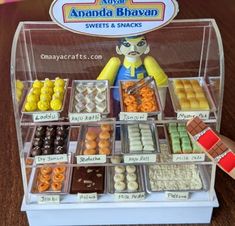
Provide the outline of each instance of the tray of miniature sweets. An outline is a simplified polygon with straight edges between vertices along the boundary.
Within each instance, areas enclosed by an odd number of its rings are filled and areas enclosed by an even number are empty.
[[[80,142],[78,143],[76,152],[77,156],[82,155],[90,156],[95,155],[104,155],[110,158],[112,154],[114,154],[115,135],[116,131],[115,120],[114,118],[110,118],[108,119],[103,121],[102,124],[95,124],[81,125],[81,127],[79,133],[78,139]]]
[[[212,112],[216,111],[216,108],[213,100],[204,78],[200,77],[188,77],[186,78],[173,78],[175,79],[170,78],[169,81],[169,90],[173,105],[174,111],[177,113],[183,111],[207,111]]]
[[[29,184],[29,191],[33,194],[67,194],[69,193],[71,176],[71,168],[62,163],[57,163],[59,164],[48,164],[42,165],[39,167],[33,168]]]
[[[90,113],[99,113],[102,115],[108,115],[110,112],[110,91],[109,84],[108,80],[74,80],[72,84],[72,89],[70,98],[69,111],[69,115],[72,116],[73,114]]]
[[[144,166],[144,174],[146,189],[148,193],[156,192],[171,191],[185,191],[189,192],[204,191],[208,191],[208,183],[204,172],[207,169],[201,169],[204,165],[198,166],[191,164],[168,164],[162,165],[154,165]]]
[[[162,111],[162,109],[159,95],[155,80],[152,81],[148,84],[139,90],[137,92],[135,95],[128,94],[126,93],[126,89],[134,85],[139,80],[120,80],[119,83],[120,102],[121,108],[121,112],[128,112],[132,113],[137,112],[147,113],[149,115],[147,116],[152,116],[160,114]]]
[[[153,121],[149,124],[147,123],[129,124],[125,124],[121,125],[121,137],[122,153],[125,154],[153,154],[160,153],[160,148],[158,138],[158,134],[157,129]]]
[[[121,193],[130,193],[145,192],[144,181],[142,170],[142,166],[138,165],[117,165],[119,166],[114,166],[108,167],[108,173],[109,171],[108,178],[107,178],[109,183],[108,184],[109,188],[108,189],[110,194]]]
[[[34,158],[35,156],[46,155],[68,154],[71,129],[69,126],[57,125],[59,126],[52,125],[50,126],[36,126],[34,129],[33,135],[33,139],[31,143],[27,158]]]
[[[80,166],[78,167],[73,167],[73,171],[71,179],[71,183],[70,192],[71,194],[86,193],[97,193],[100,197],[100,195],[107,194],[107,167],[103,166],[89,166],[83,167],[85,166]]]
[[[47,79],[43,80],[35,80],[31,85],[29,91],[28,91],[23,104],[21,111],[22,114],[31,115],[35,114],[48,113],[61,113],[64,109],[67,92],[68,87],[69,79],[62,79],[59,78],[52,80]],[[41,95],[35,99],[36,103],[36,109],[31,111],[27,111],[26,109],[26,105],[28,101],[27,98],[28,98],[30,94],[34,94],[37,96]],[[50,105],[52,99],[58,99],[56,98],[62,99],[62,104],[60,109],[58,110],[53,110]],[[48,106],[48,110],[39,110],[38,105],[39,101],[40,101],[43,100],[48,103],[47,106],[42,106],[43,108]],[[57,79],[62,80],[64,81],[64,85],[63,83],[57,86],[55,86],[54,85]],[[37,87],[34,86],[35,82],[41,82],[41,84],[43,84],[41,88]],[[48,87],[45,82],[49,82],[48,81],[54,83],[52,87]],[[30,101],[33,101],[35,97],[29,97],[33,100]],[[58,88],[54,90],[55,87],[57,87]]]
[[[166,125],[164,125],[164,130],[167,144],[169,152],[170,153],[172,154],[174,163],[175,162],[180,161],[204,161],[205,159],[205,154],[201,148],[194,142],[192,140],[188,134],[186,128],[186,124],[184,123],[170,123]],[[186,156],[186,158],[176,158],[182,156]],[[191,155],[192,154],[191,158],[187,158],[187,156]]]

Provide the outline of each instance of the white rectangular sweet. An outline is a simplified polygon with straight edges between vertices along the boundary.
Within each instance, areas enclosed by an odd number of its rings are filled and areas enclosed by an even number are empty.
[[[147,124],[139,124],[139,128],[142,129],[149,129],[151,127]]]

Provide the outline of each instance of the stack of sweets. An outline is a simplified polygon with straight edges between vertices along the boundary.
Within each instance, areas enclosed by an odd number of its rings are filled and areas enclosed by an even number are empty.
[[[110,155],[111,153],[112,136],[113,130],[112,126],[108,124],[103,124],[99,127],[95,128],[88,128],[85,137],[85,149],[83,150],[83,154],[86,155],[94,155],[98,154],[105,155]]]
[[[151,190],[154,191],[175,190],[173,191],[180,190],[178,191],[185,190],[198,190],[203,188],[202,180],[201,180],[199,172],[196,165],[176,165],[173,164],[169,165],[153,165],[149,166],[148,171],[148,178],[150,182]]]
[[[19,101],[21,100],[24,88],[24,85],[22,81],[18,80],[16,80],[16,96],[17,102],[21,102]]]
[[[172,146],[172,150],[174,154],[179,154],[186,153],[184,154],[193,153],[202,153],[202,151],[200,147],[194,142],[192,142],[186,130],[186,125],[183,123],[170,123],[168,127],[168,131],[170,135],[171,144]]]
[[[207,99],[203,90],[198,81],[194,79],[183,80],[179,79],[174,79],[173,85],[174,87],[174,91],[180,104],[181,110],[209,110],[209,105]]]
[[[24,107],[26,112],[33,112],[37,110],[40,111],[45,111],[52,110],[57,111],[61,110],[64,97],[65,87],[65,81],[58,77],[53,81],[49,79],[48,78],[43,81],[35,80],[31,89],[26,98],[26,102]]]
[[[131,192],[135,192],[138,190],[139,186],[137,178],[136,166],[132,165],[129,165],[125,166],[115,166],[114,170],[114,172],[115,170],[113,179],[114,181],[114,186],[115,192],[121,192],[126,191]]]
[[[128,130],[129,148],[130,152],[143,152],[141,151],[148,152],[152,152],[155,150],[154,145],[152,132],[150,128],[150,125],[146,124],[135,124],[133,125],[128,125]]]
[[[135,85],[135,82],[133,81],[127,81],[122,84],[123,102],[125,107],[125,111],[130,112],[154,112],[159,111],[159,107],[156,98],[155,90],[148,85],[149,86],[145,86],[138,91],[135,95],[129,94],[125,91],[130,87],[131,87]]]
[[[104,83],[100,83],[90,82],[85,84],[81,82],[76,85],[75,95],[74,108],[75,113],[86,113],[95,112],[104,113],[107,108],[107,88],[105,84]]]
[[[30,152],[30,156],[33,157],[40,155],[62,154],[64,154],[67,152],[67,146],[66,148],[69,129],[69,127],[65,126],[38,126],[36,129],[34,137],[32,144],[32,148]]]

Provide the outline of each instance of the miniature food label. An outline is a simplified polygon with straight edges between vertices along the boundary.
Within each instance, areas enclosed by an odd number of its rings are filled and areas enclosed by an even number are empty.
[[[142,112],[137,113],[121,112],[120,113],[120,120],[129,121],[146,121],[148,116],[148,114],[146,113],[140,113]]]
[[[98,197],[97,199],[97,193],[79,193],[77,194],[78,200],[78,202],[88,202],[97,201]]]
[[[209,111],[186,111],[184,112],[183,110],[182,112],[178,112],[177,115],[177,120],[188,120],[192,118],[197,116],[201,119],[204,120],[208,120],[209,118]]]
[[[64,0],[54,0],[50,8],[50,15],[53,21],[65,29],[75,32],[89,35],[107,37],[127,37],[146,33],[166,25],[175,17],[178,12],[178,5],[176,0],[134,0],[130,1],[124,0],[84,0],[80,1]]]
[[[42,122],[53,121],[57,121],[59,120],[59,116],[60,116],[58,112],[48,112],[43,113],[34,113],[33,116],[33,121],[36,122]]]
[[[115,193],[114,195],[115,201],[140,201],[145,199],[145,193],[143,192],[139,192],[135,193]]]
[[[191,162],[204,161],[205,159],[205,154],[203,153],[199,154],[173,154],[173,162]]]
[[[124,158],[124,163],[145,163],[156,162],[156,154],[132,154],[130,155],[125,155]]]
[[[177,200],[175,201],[180,200],[178,201],[183,200],[188,200],[189,198],[189,192],[165,192],[165,196],[167,200]]]
[[[60,202],[60,196],[58,195],[41,195],[43,196],[38,196],[38,204],[59,204]]]
[[[77,164],[81,163],[83,164],[98,163],[106,163],[106,155],[78,155],[77,157],[76,155],[77,163]]]
[[[100,121],[101,119],[101,114],[99,113],[70,113],[69,116],[69,120],[71,123],[88,122],[93,122]]]
[[[55,154],[57,155],[47,155],[35,156],[35,163],[38,164],[56,163],[61,162],[68,162],[68,158],[67,154],[57,154],[59,155]]]

